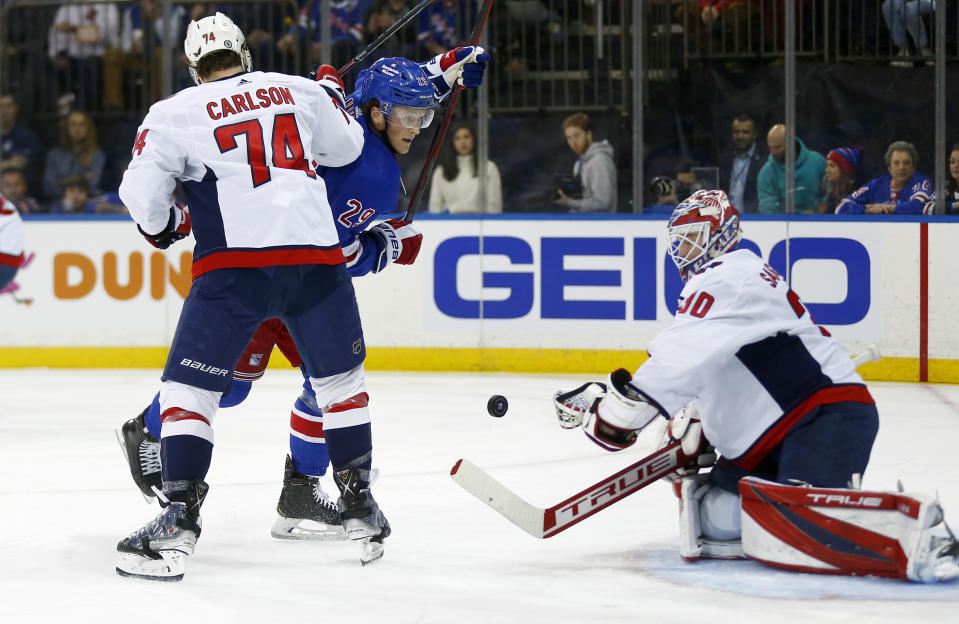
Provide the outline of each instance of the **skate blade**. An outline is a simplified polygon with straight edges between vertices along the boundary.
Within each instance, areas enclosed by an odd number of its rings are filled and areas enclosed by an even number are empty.
[[[375,562],[382,558],[384,554],[384,547],[382,541],[372,541],[371,539],[367,539],[362,543],[361,556],[360,554],[361,565],[365,566]]]
[[[314,541],[344,541],[347,537],[343,527],[338,525],[329,525],[305,519],[295,519],[279,517],[274,524],[271,530],[272,537],[285,540]]]
[[[157,560],[133,553],[120,553],[120,560],[116,567],[116,571],[118,575],[125,577],[165,582],[176,582],[182,580],[185,572],[185,563],[186,555],[178,551],[164,551],[160,553],[162,559]]]
[[[122,426],[114,431],[122,454],[123,460],[129,471],[129,459],[126,451],[126,447],[122,432]],[[137,485],[137,490],[146,503],[152,505],[156,497],[146,495]]]

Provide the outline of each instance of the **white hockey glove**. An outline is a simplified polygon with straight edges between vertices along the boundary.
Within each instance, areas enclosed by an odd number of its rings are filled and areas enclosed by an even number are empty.
[[[630,384],[631,374],[623,368],[610,373],[607,384],[587,384],[570,396],[569,392],[556,395],[554,402],[562,426],[575,427],[578,419],[588,438],[606,450],[619,451],[635,443],[638,433],[660,413],[658,409],[647,402],[640,392]],[[582,408],[588,403],[589,409]]]
[[[467,46],[453,49],[443,54],[438,55],[429,61],[420,65],[432,83],[437,101],[443,101],[448,95],[456,83],[468,88],[475,88],[482,84],[487,64],[490,58],[483,48],[479,46]]]
[[[702,425],[694,402],[690,402],[675,416],[669,420],[659,445],[662,448],[676,441],[680,442],[684,454],[688,456],[695,456],[696,460],[685,466],[678,469],[664,478],[672,480],[697,474],[701,469],[712,466],[717,461],[717,455],[714,448],[706,439],[702,430]]]
[[[371,227],[369,231],[379,237],[383,243],[372,269],[373,274],[383,270],[392,263],[401,264],[412,264],[418,255],[422,242],[422,233],[412,224],[402,219],[391,219]]]

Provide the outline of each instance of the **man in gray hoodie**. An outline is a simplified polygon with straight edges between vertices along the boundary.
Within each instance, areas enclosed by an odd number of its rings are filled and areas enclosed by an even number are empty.
[[[579,157],[573,168],[573,174],[582,184],[582,199],[570,198],[561,188],[557,190],[556,204],[567,206],[571,212],[615,212],[617,205],[617,175],[612,146],[605,140],[594,142],[589,117],[583,113],[576,113],[567,118],[562,125],[566,140],[571,150]]]

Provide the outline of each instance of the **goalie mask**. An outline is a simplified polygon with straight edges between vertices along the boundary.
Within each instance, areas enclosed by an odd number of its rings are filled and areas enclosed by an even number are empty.
[[[708,262],[736,248],[742,237],[739,213],[729,202],[725,193],[720,190],[699,190],[678,205],[670,217],[666,231],[669,247],[669,254],[678,268],[684,283],[695,272]]]
[[[239,63],[245,71],[252,71],[252,59],[245,42],[245,36],[232,20],[220,11],[214,15],[190,22],[184,42],[184,49],[189,65],[190,74],[197,86],[202,82],[196,71],[196,65],[199,60],[210,53],[222,50],[227,50],[235,53],[239,58]]]

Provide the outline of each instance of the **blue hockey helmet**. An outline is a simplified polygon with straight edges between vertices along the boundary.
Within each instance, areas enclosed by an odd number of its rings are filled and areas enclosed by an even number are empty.
[[[433,86],[423,69],[416,62],[400,57],[378,59],[371,67],[360,72],[357,79],[356,88],[361,106],[373,99],[379,100],[379,108],[388,120],[393,121],[390,114],[394,106],[400,106],[418,109],[428,109],[428,113],[416,116],[415,126],[409,126],[400,119],[399,123],[405,127],[427,127],[432,119],[435,99]]]

